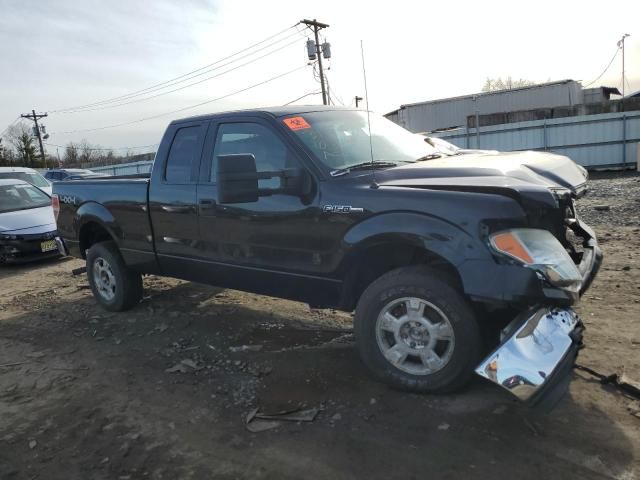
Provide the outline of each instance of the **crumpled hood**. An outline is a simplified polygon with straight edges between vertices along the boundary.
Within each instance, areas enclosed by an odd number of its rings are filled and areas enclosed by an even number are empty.
[[[42,233],[56,230],[56,225],[53,210],[51,206],[46,206],[38,208],[0,213],[0,233],[31,234]]]
[[[555,189],[566,189],[574,196],[580,196],[586,191],[587,171],[567,157],[543,152],[526,151],[492,154],[469,154],[447,157],[405,165],[382,171],[376,174],[379,185],[444,188],[450,186],[461,188],[488,187],[520,189],[533,186]]]

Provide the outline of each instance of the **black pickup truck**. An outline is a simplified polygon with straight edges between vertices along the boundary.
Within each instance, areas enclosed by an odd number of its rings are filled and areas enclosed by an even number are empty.
[[[540,152],[470,154],[446,156],[415,135],[377,115],[355,110],[317,107],[286,107],[212,114],[173,121],[161,141],[150,176],[120,177],[54,183],[53,198],[59,233],[70,255],[86,259],[88,279],[96,300],[105,308],[116,312],[132,308],[142,297],[142,274],[156,274],[306,302],[313,306],[355,311],[354,327],[357,346],[365,364],[375,376],[399,388],[424,392],[452,391],[464,385],[475,371],[529,403],[553,404],[565,392],[582,338],[583,324],[571,308],[596,276],[602,256],[593,231],[578,218],[573,202],[586,192],[587,172],[566,157]]]

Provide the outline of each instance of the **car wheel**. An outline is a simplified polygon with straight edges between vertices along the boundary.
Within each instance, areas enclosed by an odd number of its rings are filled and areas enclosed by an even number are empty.
[[[481,352],[481,336],[474,314],[464,297],[453,288],[438,278],[437,274],[421,266],[400,268],[383,275],[372,283],[360,297],[356,310],[354,325],[357,347],[364,363],[377,378],[397,388],[420,392],[450,392],[459,389],[469,381],[478,362]]]
[[[115,243],[110,241],[95,244],[88,250],[86,259],[88,280],[94,296],[100,305],[110,311],[124,311],[130,309],[139,302],[142,297],[143,291],[141,274],[127,267],[122,258]]]

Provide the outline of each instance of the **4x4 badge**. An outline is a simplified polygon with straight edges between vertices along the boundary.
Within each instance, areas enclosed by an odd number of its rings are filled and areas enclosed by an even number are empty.
[[[363,213],[364,209],[361,207],[355,207],[343,205],[324,205],[323,208],[323,212],[332,213],[341,213],[345,214],[352,213]]]

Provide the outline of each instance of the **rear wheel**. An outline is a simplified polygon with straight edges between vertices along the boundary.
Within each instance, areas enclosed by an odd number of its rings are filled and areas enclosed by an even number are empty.
[[[400,268],[384,275],[375,281],[365,290],[358,303],[355,318],[355,330],[357,346],[364,362],[376,377],[398,388],[422,392],[444,392],[456,390],[466,384],[479,360],[481,349],[481,336],[473,313],[463,296],[450,286],[438,279],[435,273],[421,266]]]
[[[108,241],[95,244],[87,251],[87,274],[89,283],[94,296],[100,305],[109,311],[124,311],[130,309],[139,302],[143,295],[142,277],[139,273],[127,267],[122,258],[114,242]]]

